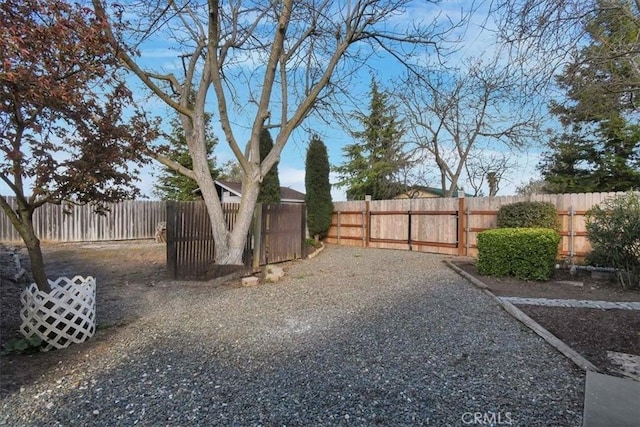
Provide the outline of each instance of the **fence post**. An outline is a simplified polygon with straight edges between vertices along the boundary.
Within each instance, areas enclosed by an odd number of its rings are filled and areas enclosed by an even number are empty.
[[[254,244],[253,249],[252,268],[259,269],[260,265],[261,256],[262,236],[262,203],[257,203],[254,210],[253,221],[253,234]]]
[[[307,248],[306,241],[307,233],[306,210],[306,204],[302,204],[301,221],[301,258],[306,258],[307,254],[306,255]]]
[[[468,205],[465,210],[465,256],[468,256],[468,254],[470,246],[470,225],[469,227],[470,221],[470,208]]]
[[[363,221],[364,245],[365,247],[369,247],[370,243],[371,227],[371,219],[370,204],[372,197],[371,195],[365,195],[365,211],[363,212],[364,222]]]
[[[411,208],[410,208],[407,214],[408,214],[408,233],[407,240],[409,252],[413,250],[412,245],[412,212]]]
[[[176,240],[177,214],[177,202],[173,201],[167,201],[166,206],[166,236],[167,240],[166,244],[167,256],[167,269],[171,278],[176,279],[177,277],[177,244]]]
[[[574,256],[575,254],[574,249],[575,235],[574,226],[574,222],[575,210],[572,204],[569,209],[569,256],[571,265],[575,264],[574,263]]]
[[[458,237],[457,235],[458,245],[458,256],[465,256],[466,249],[465,246],[465,214],[464,216],[465,208],[465,200],[464,193],[463,189],[458,189],[458,200],[457,223],[457,229]]]

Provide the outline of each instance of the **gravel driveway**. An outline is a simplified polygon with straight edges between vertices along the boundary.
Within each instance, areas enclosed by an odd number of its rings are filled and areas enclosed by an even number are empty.
[[[129,324],[102,331],[92,342],[48,356],[60,360],[37,380],[3,397],[0,403],[0,425],[20,426],[71,425],[91,426],[326,425],[468,425],[581,426],[585,376],[580,370],[442,263],[442,257],[421,253],[330,246],[314,259],[286,264],[286,277],[278,283],[249,288],[160,281],[142,297],[137,318]]]

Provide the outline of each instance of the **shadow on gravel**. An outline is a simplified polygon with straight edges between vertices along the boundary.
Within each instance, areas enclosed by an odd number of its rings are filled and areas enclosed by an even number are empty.
[[[72,387],[67,382],[78,381],[79,375],[62,378],[62,389],[25,402],[20,411],[30,425],[76,424],[81,425],[318,425],[463,425],[465,414],[480,413],[516,425],[581,425],[583,379],[573,366],[497,308],[486,297],[464,284],[432,285],[394,294],[391,298],[370,301],[367,306],[341,316],[319,319],[316,314],[331,311],[330,304],[311,303],[299,311],[283,311],[254,296],[248,303],[235,306],[235,316],[230,313],[210,314],[199,332],[177,322],[170,330],[154,330],[152,325],[139,325],[138,342],[130,343],[122,354],[114,347],[108,357],[118,360],[95,374],[88,374]],[[179,316],[195,315],[205,298],[242,297],[251,291],[265,295],[276,287],[256,290],[230,289],[198,295],[198,301],[175,312]],[[459,300],[469,301],[468,309],[460,309]],[[91,362],[83,361],[76,369],[86,369]]]

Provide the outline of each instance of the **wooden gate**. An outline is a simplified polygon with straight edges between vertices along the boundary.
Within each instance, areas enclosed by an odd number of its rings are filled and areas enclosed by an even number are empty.
[[[170,277],[177,279],[210,279],[222,274],[227,270],[214,265],[215,245],[211,224],[204,201],[195,202],[167,202],[167,266]],[[269,263],[287,261],[305,256],[306,212],[303,204],[292,204],[274,205],[262,207],[258,203],[254,217],[254,223],[249,232],[242,260],[247,267],[255,267]],[[223,204],[223,211],[228,229],[233,230],[239,208],[238,203]],[[260,262],[254,263],[254,258]]]
[[[261,207],[258,204],[258,209],[261,209],[261,226],[258,234],[257,229],[255,233],[260,235],[260,265],[281,262],[301,258],[305,256],[306,247],[305,243],[306,231],[306,210],[304,204],[280,204],[276,205],[266,205]]]

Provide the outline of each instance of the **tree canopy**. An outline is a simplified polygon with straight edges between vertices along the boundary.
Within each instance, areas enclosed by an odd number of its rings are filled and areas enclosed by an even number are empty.
[[[277,163],[273,165],[273,166],[265,176],[260,184],[260,191],[258,197],[258,203],[269,204],[278,204],[281,200],[281,191]],[[261,160],[262,162],[273,148],[273,140],[268,129],[264,128],[261,132],[260,139],[260,152]]]
[[[134,108],[131,93],[121,79],[120,62],[105,33],[104,23],[89,8],[59,0],[5,0],[0,5],[0,37],[3,41],[0,58],[0,149],[5,154],[0,161],[0,178],[16,197],[17,209],[13,208],[1,197],[0,205],[23,239],[30,255],[35,282],[42,291],[49,289],[43,264],[40,243],[33,230],[32,217],[34,210],[46,203],[79,203],[115,201],[135,196],[138,192],[133,183],[147,143],[155,137],[155,129]]]
[[[154,190],[154,194],[164,200],[191,201],[200,199],[197,182],[193,179],[178,172],[171,168],[164,166],[157,178]],[[167,138],[167,145],[163,151],[165,156],[169,159],[189,169],[193,168],[193,161],[189,153],[184,132],[179,119],[175,118],[171,120],[172,130],[171,134]],[[207,148],[209,156],[209,166],[211,175],[213,179],[218,179],[221,173],[220,169],[216,168],[216,162],[213,154],[217,141],[210,125],[212,117],[208,116],[206,129],[207,137]]]
[[[215,241],[215,263],[240,264],[259,191],[259,184],[277,162],[293,131],[320,107],[335,105],[337,97],[348,92],[357,74],[371,56],[384,52],[406,66],[417,56],[436,52],[453,24],[451,20],[442,26],[431,18],[436,1],[390,0],[355,2],[331,1],[225,2],[214,0],[202,3],[178,0],[162,5],[152,2],[136,2],[123,4],[92,0],[101,20],[109,25],[109,43],[119,51],[121,60],[157,98],[179,114],[194,166],[190,169],[153,152],[154,158],[197,181],[212,224]],[[242,199],[233,231],[227,227],[213,180],[209,172],[205,136],[205,113],[212,107],[223,132],[221,139],[232,151],[243,172]],[[143,64],[144,53],[141,48],[142,60],[128,51],[126,45],[138,47],[156,41],[175,55],[170,68],[147,69]],[[275,131],[273,149],[260,161],[260,133],[265,126]],[[189,95],[193,91],[196,95],[192,103]]]
[[[566,92],[566,101],[553,103],[551,109],[563,126],[563,131],[552,139],[540,165],[545,182],[545,192],[592,192],[623,191],[640,187],[640,132],[638,99],[640,95],[640,22],[638,6],[624,0],[598,0],[594,14],[585,25],[589,43],[576,52],[572,61],[558,78],[559,87]]]
[[[359,141],[342,148],[347,161],[342,165],[335,167],[340,179],[337,185],[346,188],[347,198],[351,200],[363,200],[367,194],[374,200],[393,198],[404,189],[400,176],[400,171],[408,165],[408,158],[404,151],[402,138],[404,134],[403,126],[388,93],[380,89],[376,80],[372,79],[370,86],[369,114],[357,113],[354,118],[362,125],[362,130],[352,130],[351,135]]]

